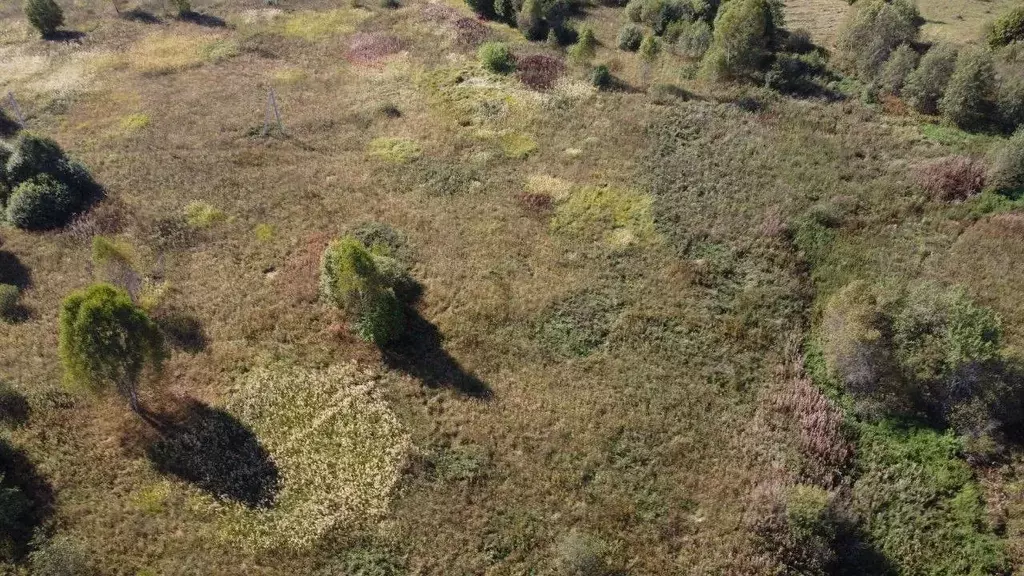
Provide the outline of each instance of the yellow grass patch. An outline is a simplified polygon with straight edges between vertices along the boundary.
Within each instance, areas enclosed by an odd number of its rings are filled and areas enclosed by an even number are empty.
[[[287,67],[276,71],[273,75],[273,79],[276,84],[283,85],[292,85],[300,83],[308,77],[307,72],[301,68],[295,67]]]
[[[284,36],[303,39],[309,41],[318,41],[332,36],[350,33],[354,31],[357,24],[372,14],[368,11],[357,9],[336,9],[322,12],[314,11],[302,11],[287,16],[283,23],[281,32]]]
[[[633,190],[608,187],[587,186],[574,191],[567,199],[557,205],[550,225],[553,232],[584,238],[599,237],[609,244],[617,247],[650,243],[657,238],[652,213],[652,199],[650,195]]]
[[[215,35],[205,34],[157,33],[146,37],[134,47],[129,56],[129,61],[136,70],[144,74],[168,74],[200,66],[206,61],[215,61],[232,55],[231,44]],[[237,46],[233,51],[237,54]]]
[[[542,194],[550,197],[554,200],[559,202],[568,198],[572,188],[572,183],[559,178],[541,174],[537,174],[528,177],[525,187],[527,192],[534,194]]]
[[[537,143],[531,136],[514,131],[510,131],[502,134],[498,138],[499,142],[505,155],[511,158],[524,159],[537,151],[538,147]]]
[[[120,123],[121,129],[125,132],[130,133],[145,129],[150,123],[150,118],[148,115],[140,113],[135,113],[122,118]]]
[[[406,138],[380,137],[371,141],[368,147],[368,154],[373,157],[389,162],[400,164],[408,163],[417,159],[422,155],[422,151],[419,145],[416,141]]]

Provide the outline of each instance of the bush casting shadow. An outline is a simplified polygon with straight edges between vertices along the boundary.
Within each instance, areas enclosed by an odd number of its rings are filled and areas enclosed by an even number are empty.
[[[69,42],[80,43],[84,39],[86,35],[84,32],[71,30],[59,30],[43,37],[45,40],[53,42]]]
[[[49,482],[39,475],[35,467],[23,451],[10,445],[5,440],[0,440],[0,473],[3,477],[0,492],[2,496],[3,516],[0,520],[0,544],[10,544],[10,549],[6,550],[0,545],[0,561],[8,551],[12,560],[20,560],[27,551],[34,531],[52,515],[54,502],[53,490]]]
[[[31,414],[31,408],[27,400],[23,395],[12,389],[4,383],[0,383],[0,424],[15,427],[23,425],[27,422]]]
[[[273,502],[279,487],[279,473],[277,467],[251,430],[229,413],[196,400],[190,400],[184,408],[169,415],[144,414],[144,418],[152,424],[162,436],[146,448],[147,455],[158,472],[170,474],[193,484],[217,498],[236,501],[252,508],[269,507]]]
[[[161,23],[161,19],[152,13],[137,7],[121,13],[120,15],[122,19],[147,24],[157,24]]]
[[[398,340],[382,349],[385,363],[390,367],[404,372],[419,379],[429,388],[451,387],[463,394],[476,398],[489,399],[492,393],[488,385],[472,374],[465,371],[455,359],[443,349],[443,337],[435,325],[431,323],[410,307],[406,311],[406,331]]]
[[[30,270],[22,264],[20,260],[12,253],[0,250],[0,283],[13,285],[23,291],[32,285]]]

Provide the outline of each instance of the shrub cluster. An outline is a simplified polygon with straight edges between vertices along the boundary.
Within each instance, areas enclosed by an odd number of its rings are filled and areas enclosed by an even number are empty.
[[[1014,199],[1024,196],[1024,128],[1021,128],[1010,138],[995,150],[988,174],[988,184],[995,192]]]
[[[907,78],[903,91],[903,96],[912,107],[920,113],[933,114],[938,111],[938,104],[955,69],[958,53],[954,46],[947,44],[938,44],[930,49],[921,59],[918,67]]]
[[[480,46],[477,54],[482,66],[486,69],[494,73],[501,74],[508,74],[512,72],[516,69],[516,65],[514,57],[506,44],[499,42],[486,42]]]
[[[634,24],[625,24],[619,31],[617,37],[617,45],[619,49],[632,52],[638,50],[643,39],[644,33],[642,26]]]
[[[567,24],[567,19],[572,7],[569,0],[465,0],[472,10],[484,18],[502,21],[515,26],[530,40],[544,40],[551,31],[560,44],[572,43],[576,36]]]
[[[20,228],[31,230],[42,230],[60,227],[68,223],[72,217],[83,210],[101,194],[101,189],[82,165],[67,157],[58,145],[52,140],[23,132],[13,143],[0,145],[0,158],[3,162],[4,171],[0,175],[0,205],[8,221]]]
[[[325,300],[355,317],[353,328],[360,337],[381,346],[386,345],[401,335],[405,325],[404,303],[396,295],[408,281],[404,267],[393,258],[380,252],[374,253],[353,236],[347,236],[331,243],[324,252],[321,261],[320,293]]]
[[[915,174],[918,184],[935,199],[941,201],[962,201],[981,192],[985,184],[986,174],[986,169],[983,163],[973,158],[966,156],[949,156],[928,162],[918,167]]]
[[[895,291],[886,291],[855,281],[829,299],[823,320],[823,350],[830,371],[844,383],[848,391],[867,408],[887,414],[923,416],[941,425],[952,425],[963,431],[988,430],[1020,419],[1010,407],[1018,385],[1004,373],[1005,365],[1000,346],[1001,330],[999,319],[991,310],[977,305],[960,289],[924,282]]]
[[[833,510],[832,497],[826,490],[813,485],[797,484],[773,496],[776,500],[768,513],[755,524],[754,529],[758,546],[763,552],[769,555],[788,573],[812,576],[830,574],[836,559],[834,548],[837,531],[836,514]]]
[[[715,18],[712,42],[702,62],[702,73],[709,78],[731,80],[750,78],[766,68],[770,62],[772,53],[780,44],[783,21],[781,4],[775,0],[738,0],[726,3]]]
[[[25,0],[24,7],[25,14],[28,21],[44,38],[53,35],[59,27],[63,25],[64,21],[63,12],[57,3],[53,0]]]
[[[908,0],[873,0],[858,4],[858,8],[851,18],[844,25],[840,33],[837,48],[841,65],[866,80],[873,80],[879,73],[892,52],[902,45],[910,45],[916,40],[922,20],[915,5]]]
[[[1024,41],[1024,5],[1014,8],[997,18],[992,24],[988,31],[986,40],[991,47],[997,47],[1004,46],[1017,41]]]

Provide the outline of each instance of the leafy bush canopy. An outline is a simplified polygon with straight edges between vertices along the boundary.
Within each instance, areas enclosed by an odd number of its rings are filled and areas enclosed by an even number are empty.
[[[499,42],[485,42],[478,50],[477,55],[483,67],[489,71],[499,74],[509,74],[515,70],[515,61],[510,49],[506,44]]]
[[[1011,9],[997,18],[992,24],[988,31],[986,40],[991,47],[997,47],[1004,46],[1016,41],[1024,41],[1024,6],[1018,6]]]
[[[1017,131],[1014,135],[995,149],[988,176],[988,183],[995,192],[1011,198],[1017,198],[1024,195],[1024,128]]]
[[[26,132],[21,134],[15,141],[6,163],[7,180],[14,185],[27,180],[39,174],[53,174],[57,172],[60,163],[64,158],[64,152],[57,143],[50,139]]]
[[[938,106],[943,118],[950,123],[964,130],[981,128],[995,119],[997,85],[994,64],[989,52],[979,49],[966,48],[958,55],[955,67]]]
[[[957,50],[954,46],[947,44],[939,44],[934,46],[923,56],[917,69],[909,75],[903,90],[903,95],[909,104],[920,113],[935,114],[938,110],[938,104],[956,67],[957,55]]]
[[[141,373],[147,363],[159,369],[163,358],[163,342],[159,329],[144,311],[133,303],[127,293],[107,284],[98,284],[70,294],[62,304],[59,320],[59,353],[68,385],[98,391],[112,386],[129,400],[133,409],[138,410],[137,384]]]
[[[17,227],[28,230],[44,230],[60,227],[69,221],[77,206],[71,192],[66,185],[50,176],[44,174],[23,182],[16,187],[8,200],[6,212],[8,221]]]
[[[875,78],[892,52],[902,45],[910,45],[916,40],[921,19],[915,5],[908,0],[873,0],[858,3],[856,11],[841,29],[837,45],[841,64],[863,78],[869,80]]]
[[[54,0],[25,0],[24,7],[24,11],[29,22],[44,37],[52,35],[64,22],[63,12]]]
[[[643,39],[643,28],[634,24],[625,24],[619,31],[617,37],[617,45],[619,49],[627,51],[636,51],[640,46]]]
[[[726,3],[715,19],[712,44],[704,58],[701,71],[709,78],[731,80],[748,77],[763,69],[766,64],[777,35],[783,24],[780,5],[773,0],[736,0]]]
[[[918,54],[908,45],[902,44],[893,51],[883,66],[877,82],[879,87],[885,92],[895,95],[899,95],[910,74],[916,69],[918,61]]]

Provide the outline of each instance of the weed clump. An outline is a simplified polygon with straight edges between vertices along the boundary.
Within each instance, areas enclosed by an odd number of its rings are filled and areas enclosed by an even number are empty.
[[[963,201],[981,192],[985,185],[986,169],[982,162],[967,156],[951,156],[932,161],[919,166],[916,170],[917,183],[936,200],[948,202],[953,201]]]
[[[386,162],[397,164],[406,164],[414,161],[422,156],[422,151],[419,145],[416,141],[407,138],[387,137],[379,137],[371,141],[368,147],[369,155],[377,158]]]

